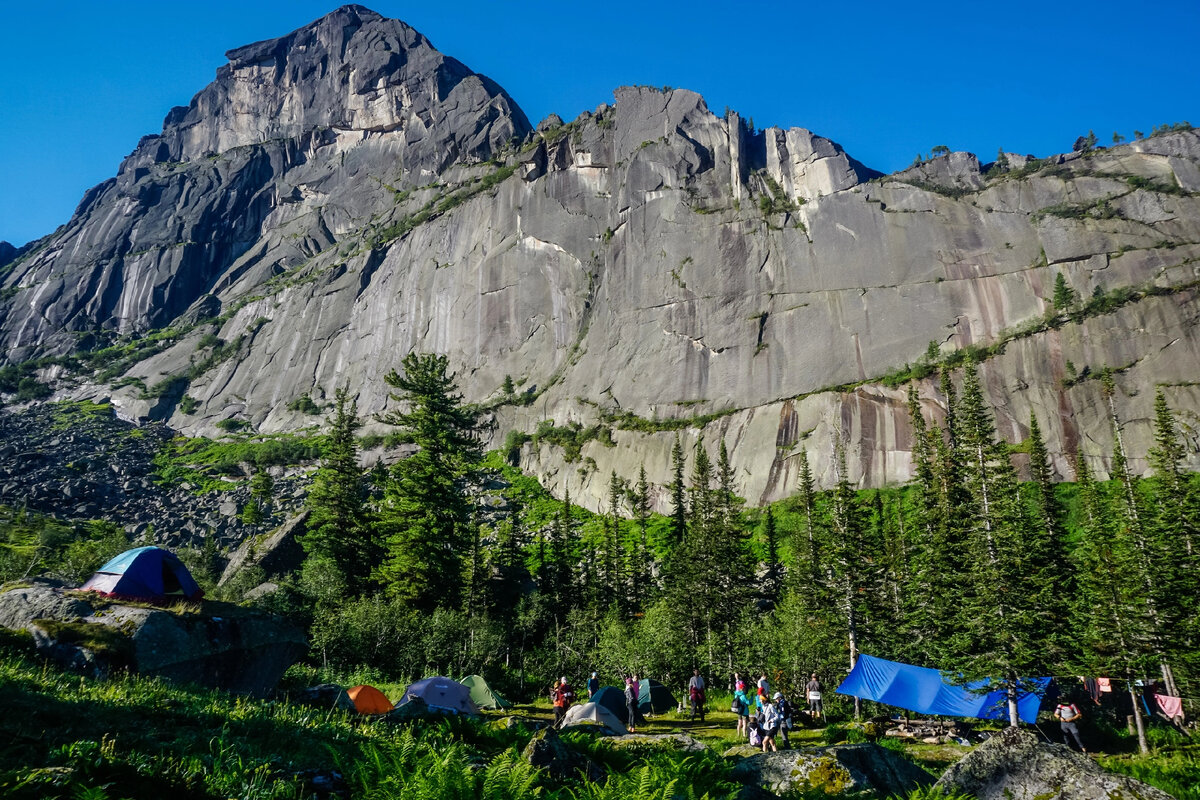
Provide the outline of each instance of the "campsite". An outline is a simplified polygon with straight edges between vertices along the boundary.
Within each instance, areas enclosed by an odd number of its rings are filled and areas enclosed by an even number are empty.
[[[916,7],[893,3],[402,3],[324,5],[324,0],[152,3],[5,3],[0,75],[6,131],[0,168],[0,800],[1200,800],[1200,136],[1195,55],[1200,3]]]

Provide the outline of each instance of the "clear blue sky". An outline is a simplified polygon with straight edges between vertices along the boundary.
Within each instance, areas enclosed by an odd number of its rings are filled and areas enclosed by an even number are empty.
[[[415,26],[440,50],[504,85],[534,123],[552,111],[567,119],[612,99],[612,89],[627,84],[669,85],[699,91],[718,115],[728,105],[761,126],[803,126],[840,143],[854,158],[884,172],[905,168],[917,154],[941,144],[991,160],[998,149],[1042,155],[1069,150],[1075,138],[1093,128],[1101,141],[1185,119],[1200,125],[1200,0],[1145,2],[889,2],[626,2],[407,2],[376,0],[362,4]],[[66,1],[19,2],[0,2],[0,237],[19,245],[66,223],[85,190],[110,176],[143,134],[158,133],[168,108],[183,104],[212,79],[226,49],[284,34],[336,8],[336,0]]]

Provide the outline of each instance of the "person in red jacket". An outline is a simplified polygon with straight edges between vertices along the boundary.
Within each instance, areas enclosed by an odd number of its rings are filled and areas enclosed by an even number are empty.
[[[552,696],[554,708],[554,720],[556,725],[560,723],[566,712],[573,702],[574,693],[564,675],[558,684],[556,684],[552,691]]]

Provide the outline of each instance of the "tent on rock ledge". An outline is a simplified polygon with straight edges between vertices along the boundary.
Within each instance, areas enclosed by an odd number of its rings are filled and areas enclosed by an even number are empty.
[[[159,603],[173,599],[197,600],[204,594],[178,557],[166,550],[151,546],[147,546],[126,551],[107,562],[80,588],[84,591],[92,591],[107,597],[129,600]]]

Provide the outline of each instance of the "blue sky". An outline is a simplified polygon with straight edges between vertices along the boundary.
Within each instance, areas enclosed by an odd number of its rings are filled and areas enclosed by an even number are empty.
[[[1069,150],[1075,138],[1091,129],[1106,144],[1115,130],[1132,139],[1133,130],[1184,120],[1200,125],[1199,0],[1132,3],[1095,2],[925,3],[918,6],[895,2],[743,3],[565,2],[407,2],[376,0],[363,4],[387,16],[401,18],[426,35],[437,48],[504,85],[534,123],[552,111],[567,119],[612,99],[612,89],[627,84],[667,85],[700,91],[717,114],[729,106],[759,125],[803,126],[840,143],[855,159],[884,172],[904,168],[919,153],[941,144],[991,160],[998,149],[1042,155]],[[163,117],[210,82],[227,49],[287,33],[335,8],[335,0],[41,2],[0,2],[0,239],[21,244],[66,223],[85,190],[112,175],[143,134],[160,132]]]

